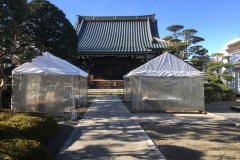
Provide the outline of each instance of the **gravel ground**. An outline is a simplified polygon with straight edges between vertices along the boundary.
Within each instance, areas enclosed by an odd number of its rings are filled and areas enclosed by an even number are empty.
[[[231,110],[230,106],[240,106],[240,102],[238,99],[237,101],[223,102],[217,102],[206,104],[206,112],[222,117],[231,121],[235,123],[235,124],[160,124],[141,124],[143,128],[159,149],[168,160],[208,160],[240,160],[240,127],[235,125],[237,123],[240,123],[240,112],[235,111]]]
[[[177,124],[142,124],[142,126],[148,135],[154,142],[166,158],[168,160],[215,160],[240,160],[240,136],[239,127],[232,124],[228,125],[220,124]]]

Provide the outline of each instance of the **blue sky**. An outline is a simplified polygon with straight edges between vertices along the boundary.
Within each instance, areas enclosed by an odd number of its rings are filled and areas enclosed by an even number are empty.
[[[155,19],[157,19],[160,38],[162,38],[171,34],[166,28],[171,25],[176,24],[180,24],[184,26],[184,29],[193,28],[199,32],[195,35],[205,39],[205,41],[198,44],[208,49],[210,54],[214,53],[219,51],[227,41],[240,37],[240,0],[67,0],[69,1],[61,0],[48,0],[55,5],[65,13],[67,18],[73,25],[77,19],[76,15],[89,16],[132,16],[156,14]]]

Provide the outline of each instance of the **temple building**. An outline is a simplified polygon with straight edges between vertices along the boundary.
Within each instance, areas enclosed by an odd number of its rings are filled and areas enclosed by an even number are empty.
[[[123,87],[123,75],[124,75],[132,70],[163,53],[164,48],[170,44],[160,39],[157,25],[157,21],[154,14],[153,15],[135,16],[108,16],[104,17],[96,16],[78,16],[75,26],[78,38],[78,61],[79,67],[89,73],[88,85],[92,88],[100,87],[101,88]]]

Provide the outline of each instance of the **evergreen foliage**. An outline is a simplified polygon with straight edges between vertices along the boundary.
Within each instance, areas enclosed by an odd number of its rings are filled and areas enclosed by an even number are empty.
[[[10,110],[2,110],[0,113],[0,154],[0,159],[19,160],[30,160],[34,159],[35,160],[50,160],[50,155],[44,144],[54,136],[58,128],[57,123],[52,117],[40,112],[29,112],[25,113],[17,112]]]
[[[28,10],[27,1],[27,0],[10,1],[8,0],[1,0],[0,3],[0,47],[1,57],[6,54],[9,53],[14,45],[18,45],[16,43],[17,36],[21,29],[23,21],[26,19]]]
[[[228,57],[223,55],[222,53],[214,53],[213,52],[212,57],[215,57],[215,61],[208,62],[208,65],[207,72],[209,75],[208,79],[209,83],[216,83],[221,84],[223,83],[222,80],[231,80],[229,81],[233,80],[233,76],[230,74],[226,72],[225,72],[222,74],[219,73],[220,69],[224,67],[225,68],[232,68],[234,65],[230,63],[223,63],[224,58],[225,59],[228,59]]]
[[[223,84],[223,80],[233,81],[233,76],[229,73],[225,72],[221,74],[219,72],[221,68],[231,68],[235,65],[228,63],[223,63],[224,59],[227,59],[227,61],[229,57],[228,56],[224,56],[224,54],[220,53],[214,53],[213,52],[212,57],[215,57],[215,61],[212,61],[208,62],[207,72],[209,76],[207,78],[207,82],[208,80],[209,84],[205,84],[205,101],[207,102],[224,100],[222,101],[231,101],[236,99],[235,90],[225,84]]]
[[[5,146],[0,148],[0,159],[3,160],[51,160],[51,158],[50,154],[46,148],[43,144],[35,140],[21,139],[6,139],[2,141],[0,141],[0,146]]]
[[[168,41],[172,42],[172,45],[167,46],[164,50],[165,51],[169,52],[182,59],[183,60],[185,60],[189,58],[195,52],[193,52],[188,48],[193,44],[195,44],[199,42],[204,41],[204,39],[195,35],[197,32],[197,30],[191,28],[183,30],[184,26],[177,24],[167,27],[167,29],[171,32],[173,32],[172,36],[167,36],[162,39]],[[182,39],[178,39],[181,37],[182,37]],[[206,48],[205,51],[207,51]]]
[[[11,59],[15,56],[22,63],[27,62],[43,52],[48,51],[57,56],[66,60],[70,62],[74,62],[77,54],[77,45],[78,41],[75,30],[62,11],[48,1],[46,0],[33,0],[27,4],[27,0],[20,0],[16,1],[2,0],[0,3],[0,46],[0,58],[5,57]]]
[[[25,31],[26,37],[31,40],[32,45],[42,52],[48,51],[57,56],[70,62],[74,62],[76,58],[77,52],[77,45],[78,41],[75,30],[71,24],[67,18],[66,20],[65,14],[53,4],[46,0],[32,0],[29,4],[30,11],[28,14],[28,18],[26,22]]]

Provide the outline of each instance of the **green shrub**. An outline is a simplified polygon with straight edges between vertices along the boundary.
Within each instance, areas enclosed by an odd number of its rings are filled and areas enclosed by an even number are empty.
[[[54,119],[54,118],[43,113],[37,112],[28,112],[24,113],[17,113],[11,116],[11,117],[4,121],[0,121],[0,139],[19,138],[35,140],[37,140],[40,142],[44,143],[48,140],[53,137],[57,130],[57,123]]]
[[[236,100],[236,97],[234,89],[233,89],[227,85],[223,84],[215,84],[216,91],[217,91],[219,92],[221,96],[223,101],[231,101]]]
[[[58,125],[54,118],[46,114],[38,112],[25,112],[23,113],[5,109],[6,110],[1,110],[0,115],[0,160],[46,160],[50,159],[50,155],[48,151],[44,145],[45,142],[53,137],[57,130]]]
[[[50,155],[47,149],[39,142],[35,140],[19,139],[8,139],[0,141],[0,159],[3,160],[51,160]]]
[[[219,93],[215,91],[215,90],[212,85],[206,84],[205,83],[204,89],[205,103],[207,103],[221,101],[222,99]]]
[[[216,83],[214,84],[204,84],[204,90],[205,98],[205,102],[210,102],[219,101],[223,100],[221,101],[232,101],[236,100],[236,97],[234,89],[233,89],[227,85],[223,84]]]

